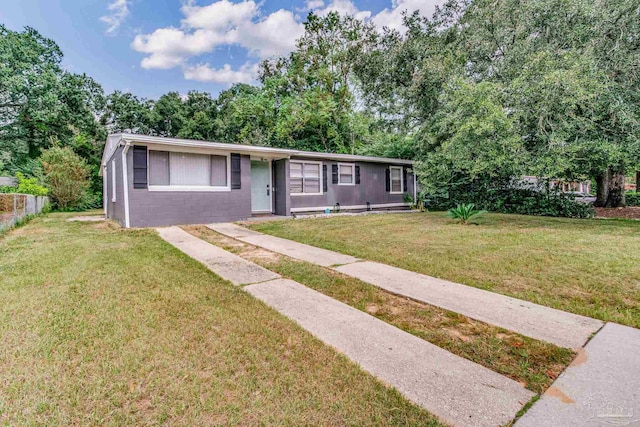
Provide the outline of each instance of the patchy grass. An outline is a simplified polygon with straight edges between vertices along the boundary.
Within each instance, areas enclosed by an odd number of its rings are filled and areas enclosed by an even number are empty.
[[[551,344],[525,337],[466,317],[455,313],[389,293],[359,280],[328,269],[305,262],[295,260],[221,235],[203,226],[182,227],[196,236],[257,263],[269,269],[387,322],[451,352],[480,364],[520,382],[535,392],[542,393],[572,360],[575,354],[570,350],[557,347]]]
[[[441,425],[434,417],[417,407],[282,316],[162,241],[152,230],[124,230],[111,222],[85,223],[64,221],[73,214],[54,214],[38,218],[0,239],[0,425],[431,425]]]
[[[325,218],[267,222],[249,224],[252,229],[370,260],[382,262],[406,269],[508,295],[570,312],[640,328],[640,222],[620,220],[584,220],[491,214],[477,220],[479,225],[466,226],[454,223],[442,213],[404,214]]]

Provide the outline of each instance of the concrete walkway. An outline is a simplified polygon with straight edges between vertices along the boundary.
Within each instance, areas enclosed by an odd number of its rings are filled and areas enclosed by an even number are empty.
[[[223,278],[237,285],[243,285],[257,283],[280,278],[281,276],[222,249],[198,238],[177,227],[158,228],[157,231],[162,239],[170,243],[181,251],[205,265],[209,269]]]
[[[295,321],[322,341],[337,349],[370,373],[396,388],[409,399],[423,407],[446,422],[456,426],[492,427],[508,424],[515,415],[535,394],[516,382],[495,372],[455,355],[369,315],[291,280],[281,279],[248,286],[244,289],[281,313]]]
[[[503,425],[511,421],[517,412],[535,395],[520,384],[493,371],[451,353],[358,310],[293,281],[281,278],[277,275],[218,247],[205,242],[177,227],[156,229],[162,238],[193,258],[201,262],[218,275],[236,284],[255,283],[242,288],[296,322],[323,342],[335,348],[367,371],[398,390],[407,398],[451,425],[466,427]]]
[[[563,347],[575,349],[582,347],[592,335],[602,327],[603,322],[472,287],[436,278],[383,264],[371,262],[361,262],[353,257],[253,231],[234,224],[214,224],[207,227],[220,233],[247,243],[298,259],[327,267],[338,265],[335,270],[391,292],[462,314],[468,317]]]
[[[562,426],[566,427],[599,426],[640,426],[640,330],[612,323],[608,323],[585,347],[576,359],[522,418],[516,423],[516,427],[549,427]]]
[[[290,240],[268,235],[250,230],[232,223],[209,224],[207,227],[217,232],[253,245],[258,246],[288,256],[292,258],[306,261],[326,267],[347,264],[356,262],[358,259],[354,257],[296,242]]]

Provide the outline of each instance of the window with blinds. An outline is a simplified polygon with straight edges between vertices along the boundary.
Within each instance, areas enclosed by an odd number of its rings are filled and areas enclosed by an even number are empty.
[[[310,162],[290,161],[290,190],[291,194],[321,195],[322,193],[321,180],[322,162]]]
[[[211,187],[228,188],[228,156],[220,155],[211,155],[188,153],[159,151],[149,150],[149,181],[151,186],[194,187]]]
[[[390,194],[400,194],[403,192],[402,171],[402,167],[390,166]]]
[[[338,163],[339,173],[339,185],[351,185],[355,184],[355,164]]]

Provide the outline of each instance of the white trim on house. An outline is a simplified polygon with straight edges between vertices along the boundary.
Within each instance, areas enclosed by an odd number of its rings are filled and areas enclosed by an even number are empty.
[[[327,209],[333,210],[335,206],[323,206],[319,207],[305,207],[291,208],[291,213],[301,212],[320,211],[324,211]],[[410,203],[401,202],[403,203],[372,204],[369,207],[372,209],[388,208],[397,207],[410,207]],[[340,205],[340,210],[349,210],[366,209],[368,205],[360,205],[344,206]]]
[[[258,155],[266,158],[277,159],[296,157],[309,158],[320,158],[328,160],[351,162],[361,161],[365,162],[384,163],[394,165],[411,165],[415,162],[411,160],[386,158],[345,154],[340,154],[300,151],[296,150],[238,144],[234,144],[197,140],[193,140],[121,133],[109,135],[104,149],[102,163],[106,164],[118,147],[124,143],[137,144],[154,144],[166,146],[168,151],[170,146],[194,149],[219,150],[238,153]]]
[[[128,190],[129,184],[127,174],[128,176],[127,154],[131,146],[130,142],[126,144],[122,151],[122,166],[123,188],[124,209],[125,219],[125,228],[130,228],[130,223],[129,200],[129,194]]]
[[[151,192],[227,192],[231,191],[231,187],[204,186],[200,186],[174,185],[153,185],[155,186],[148,185],[147,189]]]
[[[116,202],[116,165],[115,161],[111,161],[112,167],[112,193],[111,202]]]
[[[355,163],[337,163],[338,167],[338,185],[345,186],[351,186],[355,185]],[[345,183],[341,182],[342,175],[341,170],[341,166],[347,166],[351,167],[351,182],[349,183]]]
[[[403,176],[403,167],[399,166],[389,166],[389,190],[390,188],[389,194],[402,194],[404,193]],[[393,191],[393,181],[392,170],[395,170],[393,169],[400,170],[400,191]]]
[[[103,169],[103,173],[104,177],[103,182],[103,206],[104,214],[105,218],[108,218],[108,206],[107,206],[109,202],[108,195],[108,178],[107,167],[106,165],[102,165],[101,169]]]
[[[311,193],[304,192],[304,165],[303,167],[302,188],[302,192],[298,193],[291,192],[291,189],[289,192],[291,196],[319,196],[323,195],[323,161],[301,160],[290,160],[290,165],[294,163],[299,164],[317,164],[319,167],[319,192]],[[291,173],[290,171],[287,179],[291,182]]]

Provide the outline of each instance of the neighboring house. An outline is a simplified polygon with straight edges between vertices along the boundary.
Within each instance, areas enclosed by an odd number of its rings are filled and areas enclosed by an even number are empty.
[[[105,215],[127,227],[143,227],[220,222],[243,220],[258,214],[272,214],[286,216],[296,213],[322,212],[326,210],[374,210],[407,208],[405,192],[415,197],[416,187],[412,169],[413,161],[352,155],[308,152],[277,148],[125,134],[116,134],[108,137],[103,156],[101,173],[103,177]]]
[[[553,179],[548,182],[551,189],[558,189],[559,192],[566,193],[572,193],[582,195],[589,195],[591,192],[591,183],[588,181],[569,181]],[[545,184],[539,180],[536,176],[523,176],[520,181],[520,182],[526,186],[543,190],[545,189]]]

